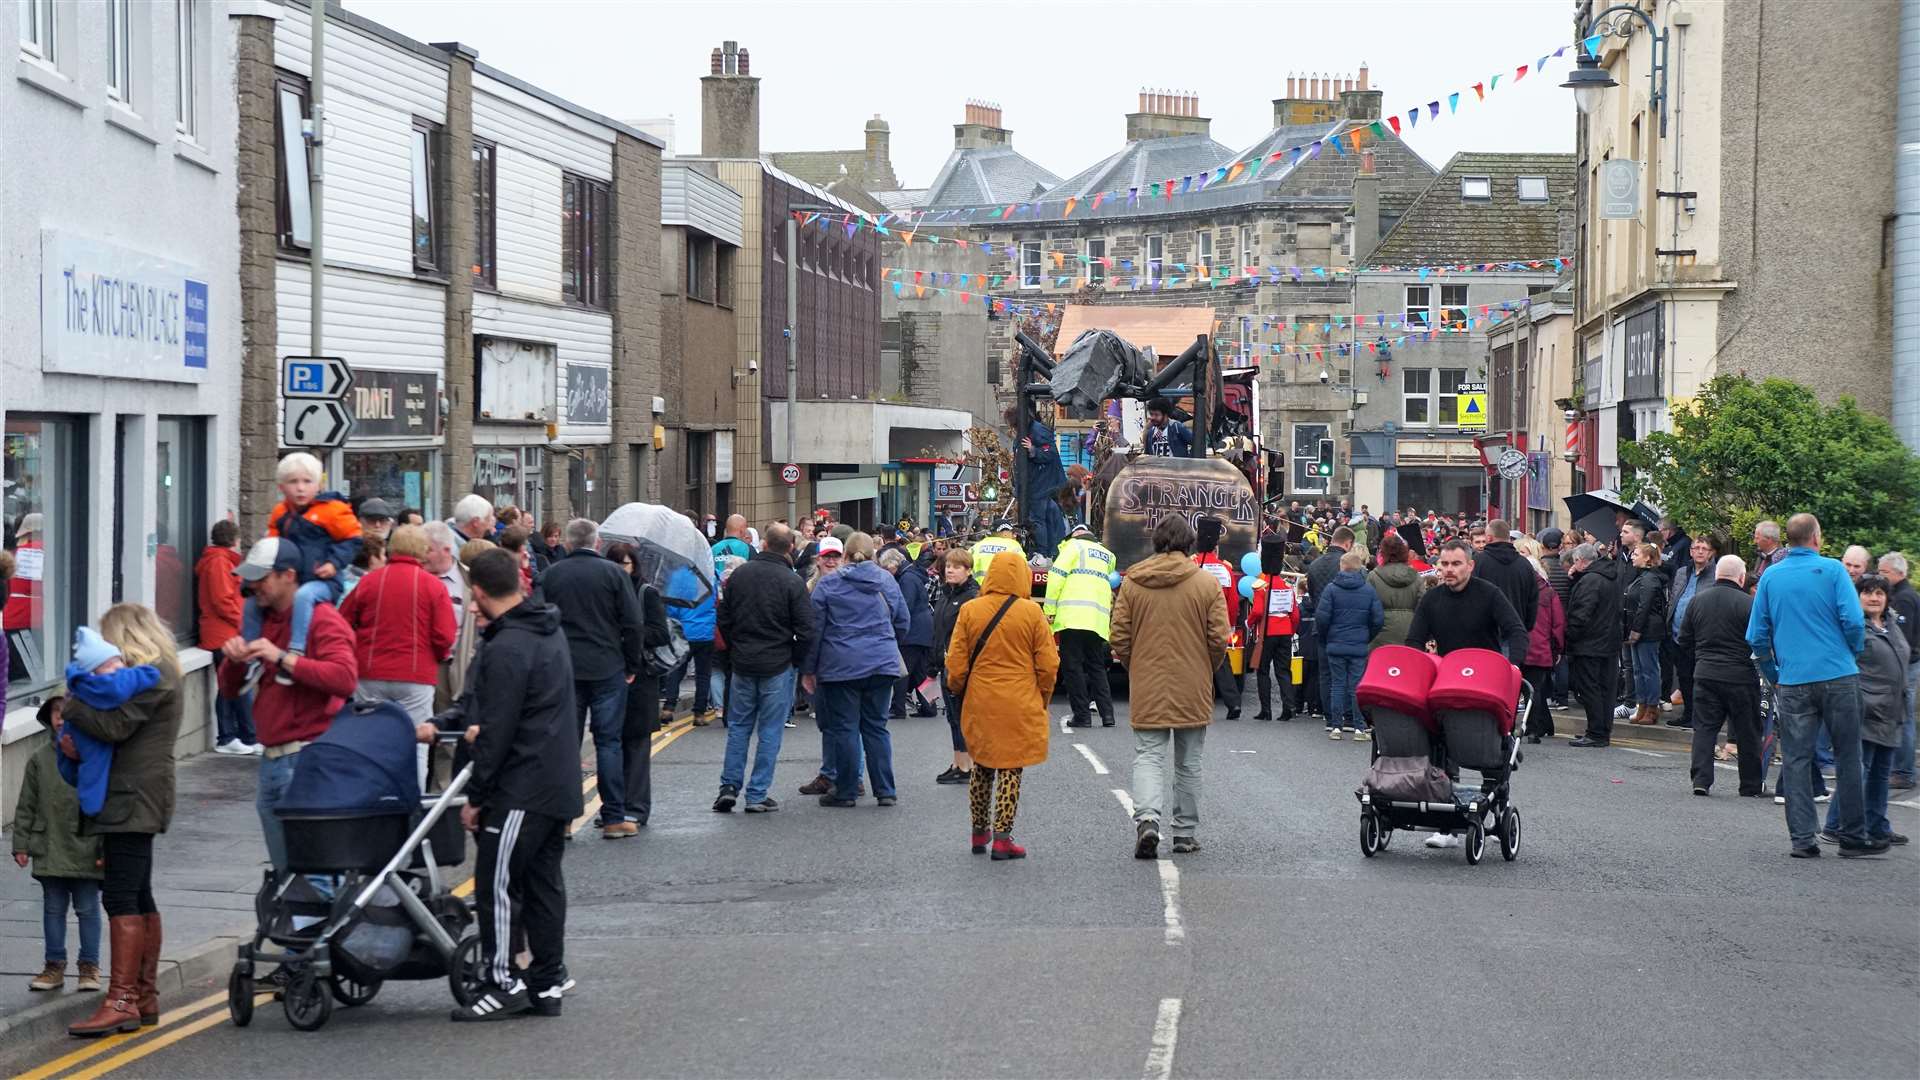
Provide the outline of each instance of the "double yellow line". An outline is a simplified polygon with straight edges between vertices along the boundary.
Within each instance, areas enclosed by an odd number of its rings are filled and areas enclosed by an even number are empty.
[[[93,1080],[227,1021],[227,993],[223,990],[162,1014],[157,1025],[132,1032],[103,1037],[35,1068],[17,1075],[13,1080],[49,1080],[64,1073],[63,1080]],[[691,716],[680,718],[653,735],[650,753],[655,755],[693,728]],[[596,795],[590,799],[583,814],[571,827],[576,832],[594,817],[601,802]],[[471,894],[474,882],[470,877],[452,888],[452,895],[463,897]],[[272,1003],[271,992],[260,992],[255,999],[256,1007]],[[583,782],[583,792],[590,792],[596,784],[591,777]]]

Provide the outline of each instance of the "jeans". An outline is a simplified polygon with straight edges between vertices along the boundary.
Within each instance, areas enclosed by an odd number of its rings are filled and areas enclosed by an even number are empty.
[[[577,715],[577,730],[590,724],[596,756],[597,787],[601,799],[600,820],[603,825],[619,823],[626,820],[625,785],[626,762],[622,750],[629,686],[624,675],[616,675],[598,680],[576,680],[574,685]]]
[[[1814,846],[1818,823],[1810,779],[1816,732],[1827,731],[1834,745],[1836,764],[1830,820],[1833,832],[1849,842],[1865,840],[1860,734],[1862,703],[1857,674],[1831,680],[1777,687],[1776,695],[1783,760],[1782,782],[1790,840],[1796,849]]]
[[[1160,822],[1165,815],[1169,790],[1169,750],[1172,757],[1171,793],[1172,799],[1171,836],[1192,837],[1197,829],[1202,755],[1207,728],[1203,726],[1183,728],[1136,729],[1132,782],[1135,822]]]
[[[707,711],[711,704],[713,644],[711,640],[689,642],[690,650],[688,658],[662,681],[662,706],[670,710],[677,709],[681,685],[690,669],[694,675],[694,686],[692,712],[697,716]]]
[[[1327,711],[1327,729],[1332,730],[1343,726],[1365,731],[1368,725],[1361,714],[1357,700],[1357,687],[1364,673],[1367,657],[1329,654],[1327,659],[1330,670],[1329,682],[1334,696]]]
[[[436,685],[393,680],[362,679],[358,685],[355,696],[356,700],[363,703],[393,703],[399,705],[416,727],[431,720],[434,712],[433,703]],[[427,781],[429,746],[421,745],[416,748],[416,777],[424,789]]]
[[[98,965],[100,960],[101,914],[101,881],[84,878],[40,877],[39,881],[43,890],[43,916],[44,960],[51,964],[64,964],[68,959],[66,943],[67,915],[70,905],[78,922],[80,943],[78,962],[83,965]]]
[[[837,799],[854,799],[862,769],[861,758],[864,752],[865,768],[875,797],[896,797],[887,720],[895,678],[891,673],[880,673],[860,679],[818,683],[817,707],[823,718],[827,756]]]
[[[256,805],[270,861],[276,872],[285,873],[288,864],[284,829],[272,810],[282,798],[291,781],[298,753],[276,757],[262,757],[259,766]]]
[[[732,689],[726,718],[727,738],[720,785],[737,790],[741,788],[750,743],[757,733],[758,744],[754,754],[752,772],[745,785],[745,801],[749,806],[766,800],[773,779],[786,721],[791,711],[795,673],[789,669],[775,675],[759,676],[736,672],[732,678]]]
[[[1863,808],[1864,826],[1867,837],[1873,840],[1883,840],[1893,832],[1887,814],[1890,772],[1896,747],[1862,742],[1863,775]]]
[[[1064,515],[1050,494],[1045,496],[1032,496],[1035,508],[1028,516],[1028,523],[1033,532],[1034,552],[1045,555],[1048,559],[1054,558],[1068,528]]]
[[[1909,665],[1905,692],[1903,716],[1899,743],[1895,750],[1891,766],[1891,778],[1905,782],[1912,782],[1915,777],[1916,729],[1916,699],[1920,697],[1920,659]]]
[[[301,584],[296,591],[292,607],[290,636],[287,649],[301,654],[305,651],[314,606],[320,602],[335,603],[339,598],[337,579],[332,581],[315,579]],[[256,599],[249,596],[245,603],[241,636],[246,641],[250,642],[260,637],[263,618]]]
[[[216,697],[215,706],[216,728],[216,744],[235,741],[250,745],[258,741],[252,718],[252,708],[253,696],[250,692],[237,698]]]
[[[1661,699],[1661,682],[1660,641],[1644,638],[1632,645],[1634,696],[1635,704],[1657,706]]]

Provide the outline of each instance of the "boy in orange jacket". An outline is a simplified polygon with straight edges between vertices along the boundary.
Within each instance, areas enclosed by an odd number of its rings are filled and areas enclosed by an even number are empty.
[[[266,536],[288,540],[300,551],[299,588],[295,596],[287,651],[297,655],[305,653],[314,605],[322,602],[337,604],[343,593],[342,571],[352,565],[361,545],[362,527],[347,501],[336,492],[319,492],[322,464],[311,454],[296,452],[283,457],[277,466],[276,481],[283,498],[270,515]],[[261,637],[262,616],[257,601],[250,597],[246,603],[242,631],[223,645],[222,652],[237,661],[246,644]],[[291,686],[291,679],[283,670],[276,672],[276,682]],[[256,676],[251,668],[248,677],[249,686]]]

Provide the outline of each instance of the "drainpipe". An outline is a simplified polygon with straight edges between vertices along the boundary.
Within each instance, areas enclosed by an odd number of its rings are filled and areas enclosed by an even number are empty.
[[[1908,448],[1920,453],[1920,0],[1902,0],[1900,4],[1893,263],[1892,376],[1893,424]]]

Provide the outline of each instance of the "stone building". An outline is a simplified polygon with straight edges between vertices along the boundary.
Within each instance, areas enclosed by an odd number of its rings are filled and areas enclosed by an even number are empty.
[[[624,500],[652,496],[652,434],[659,381],[660,140],[491,68],[460,43],[422,44],[348,11],[329,6],[323,227],[325,306],[321,352],[345,358],[355,370],[353,438],[329,457],[330,484],[354,496],[374,495],[439,516],[470,490],[549,520],[602,515]],[[253,5],[236,20],[241,286],[246,351],[241,433],[257,447],[294,446],[282,428],[279,387],[282,358],[310,353],[311,228],[307,182],[311,151],[297,121],[309,111],[310,8],[291,1]],[[274,498],[272,453],[243,460],[238,507],[245,532],[257,533]]]
[[[1549,526],[1568,527],[1572,522],[1563,498],[1590,489],[1575,466],[1579,425],[1573,411],[1574,347],[1571,274],[1564,274],[1550,293],[1535,296],[1520,317],[1502,320],[1487,331],[1487,361],[1491,371],[1489,391],[1494,421],[1498,425],[1504,409],[1512,409],[1508,444],[1527,454],[1527,473],[1520,478],[1488,477],[1493,489],[1491,502],[1511,514],[1516,525],[1533,534]],[[1566,438],[1570,430],[1577,438],[1571,442]]]
[[[1852,396],[1866,412],[1890,417],[1894,398],[1891,355],[1911,344],[1894,341],[1888,238],[1893,219],[1897,97],[1888,91],[1889,73],[1899,71],[1900,4],[1885,0],[1833,5],[1778,3],[1735,6],[1650,0],[1638,6],[1667,38],[1662,102],[1650,97],[1651,35],[1637,20],[1615,18],[1619,32],[1599,35],[1599,63],[1617,85],[1598,91],[1579,119],[1580,212],[1575,304],[1585,419],[1580,465],[1594,488],[1620,483],[1618,444],[1669,426],[1669,410],[1721,372],[1787,378],[1810,387],[1825,401]],[[1636,183],[1620,192],[1628,217],[1607,217],[1598,194],[1602,172],[1614,168]],[[1590,21],[1609,4],[1582,0],[1575,12],[1577,39],[1595,34]]]
[[[734,509],[735,382],[746,375],[737,361],[736,282],[743,239],[740,193],[686,162],[669,160],[663,169],[661,258],[662,364],[660,385],[662,430],[655,442],[660,501],[672,507],[724,520]]]
[[[1381,236],[1354,277],[1352,306],[1359,325],[1347,329],[1354,355],[1350,440],[1336,437],[1336,479],[1349,468],[1355,505],[1478,513],[1483,508],[1487,457],[1508,446],[1527,448],[1519,393],[1511,370],[1503,378],[1489,365],[1488,327],[1518,318],[1530,299],[1551,292],[1573,244],[1574,160],[1570,154],[1457,153],[1392,226],[1376,232],[1370,213],[1377,180],[1363,168],[1356,180],[1356,231]],[[1517,509],[1495,486],[1492,504],[1502,512]],[[1481,385],[1485,400],[1462,390],[1464,384]],[[1465,267],[1464,273],[1432,268]]]
[[[679,160],[723,182],[741,194],[742,239],[734,313],[740,374],[735,383],[734,489],[735,510],[761,522],[787,513],[788,492],[780,473],[788,462],[787,381],[788,274],[791,269],[797,301],[792,320],[797,374],[791,461],[801,473],[792,496],[798,512],[825,505],[847,521],[866,526],[902,515],[931,519],[932,463],[919,459],[957,454],[971,417],[961,409],[910,404],[889,395],[881,380],[880,246],[871,227],[799,228],[796,249],[788,251],[787,228],[791,213],[853,215],[870,226],[873,200],[853,183],[831,191],[784,170],[759,149],[759,80],[751,74],[748,52],[729,41],[710,56],[710,72],[702,80],[702,154]]]

